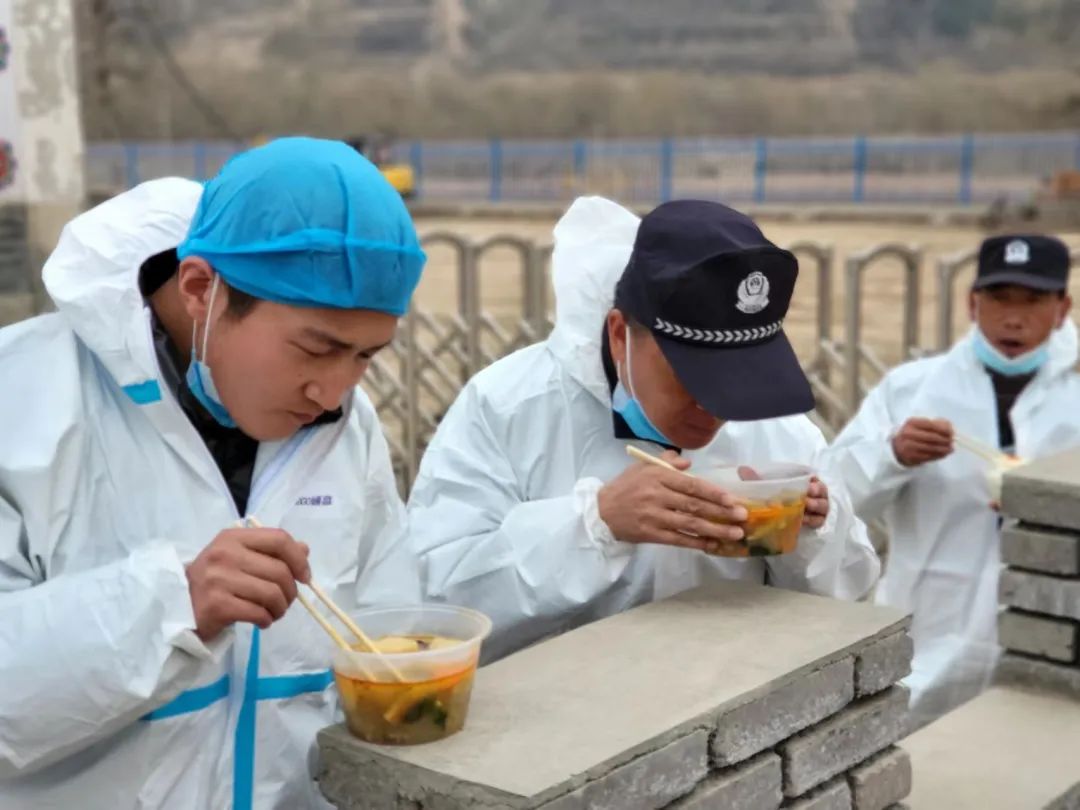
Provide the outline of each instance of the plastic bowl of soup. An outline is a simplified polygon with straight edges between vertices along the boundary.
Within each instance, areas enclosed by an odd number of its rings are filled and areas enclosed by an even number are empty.
[[[726,545],[717,555],[733,557],[771,556],[791,553],[797,548],[799,535],[801,531],[809,486],[813,472],[808,466],[783,463],[772,463],[749,466],[719,467],[697,472],[700,476],[721,487],[740,499],[748,511],[748,517],[744,524],[744,539]]]
[[[408,745],[432,742],[460,731],[465,726],[481,645],[491,630],[491,619],[478,611],[447,605],[425,605],[399,608],[373,608],[351,614],[382,654],[367,653],[359,643],[350,651],[334,648],[333,671],[349,730],[360,739],[377,744]]]

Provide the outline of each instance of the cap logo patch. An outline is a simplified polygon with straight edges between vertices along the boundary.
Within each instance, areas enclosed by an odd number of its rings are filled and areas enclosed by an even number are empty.
[[[1017,239],[1006,244],[1005,251],[1005,263],[1012,265],[1018,265],[1027,264],[1030,260],[1030,247],[1026,241]]]
[[[769,303],[768,294],[770,289],[768,280],[763,273],[756,271],[746,277],[740,284],[737,291],[737,300],[736,308],[746,314],[755,314],[765,309]]]

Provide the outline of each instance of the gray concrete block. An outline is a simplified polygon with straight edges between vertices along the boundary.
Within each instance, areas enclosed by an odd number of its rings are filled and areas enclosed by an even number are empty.
[[[1060,662],[1069,663],[1076,661],[1077,657],[1078,630],[1080,626],[1076,622],[1009,610],[1000,614],[998,624],[999,642],[1005,649],[1052,659]]]
[[[1080,668],[1067,666],[1007,653],[1002,658],[995,675],[996,683],[1004,685],[1017,685],[1056,693],[1074,697],[1080,697]]]
[[[900,748],[893,748],[850,770],[848,777],[856,810],[883,810],[906,798],[910,794],[912,786],[912,769],[910,756]]]
[[[708,733],[699,731],[615,769],[567,795],[541,805],[542,810],[656,810],[691,792],[708,775]],[[778,772],[775,778],[778,786],[780,781]]]
[[[716,773],[705,780],[690,794],[669,806],[671,810],[715,810],[719,808],[737,808],[741,810],[778,810],[783,799],[782,788],[782,770],[780,757],[770,751],[748,761]]]
[[[841,777],[799,798],[784,805],[784,810],[851,810],[853,806],[850,787],[846,778]]]
[[[1065,793],[1044,807],[1044,810],[1080,810],[1080,782]]]
[[[1068,618],[1080,620],[1080,579],[1067,579],[1013,570],[1007,570],[1002,573],[1000,580],[1000,601],[1008,606],[1061,618]]]
[[[781,745],[779,749],[784,761],[784,791],[786,796],[797,797],[872,756],[896,742],[903,733],[906,722],[909,696],[907,689],[901,686],[895,686],[880,694],[857,702],[836,716],[800,734]]]
[[[1080,451],[1073,450],[1054,456],[1044,458],[1005,474],[1003,478],[1002,511],[1005,515],[1030,523],[1063,529],[1080,530]]]
[[[1006,565],[1041,572],[1067,576],[1080,575],[1080,534],[1033,527],[1022,524],[1012,524],[1005,527],[1002,533],[1002,560]]]
[[[742,761],[811,726],[838,712],[853,699],[853,658],[846,658],[764,694],[757,699],[726,712],[719,718],[711,749],[715,763],[724,766]]]
[[[863,697],[881,692],[910,674],[913,654],[913,640],[907,632],[901,632],[873,643],[857,654],[855,664],[855,697]]]

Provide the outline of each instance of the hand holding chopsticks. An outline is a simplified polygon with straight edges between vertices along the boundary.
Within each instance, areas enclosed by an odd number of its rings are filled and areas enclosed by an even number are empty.
[[[297,581],[306,581],[310,576],[307,548],[284,532],[274,529],[244,529],[234,527],[222,531],[184,568],[194,616],[195,632],[204,641],[212,640],[228,627],[241,621],[266,628],[285,614],[297,591]]]
[[[390,661],[385,659],[382,653],[364,632],[329,596],[311,576],[310,572],[305,583],[316,596],[341,622],[358,640],[364,652],[373,653],[381,659],[383,664],[397,681],[405,680],[400,672]],[[333,626],[326,617],[321,614],[298,589],[296,599],[312,616],[340,648],[351,651],[353,648]],[[262,528],[262,524],[254,517],[248,517],[245,523],[256,528]]]

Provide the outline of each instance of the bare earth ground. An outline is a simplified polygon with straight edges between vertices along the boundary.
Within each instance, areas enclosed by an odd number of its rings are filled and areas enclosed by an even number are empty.
[[[930,349],[936,345],[936,301],[938,297],[935,265],[937,258],[976,248],[985,234],[974,228],[943,228],[905,224],[853,223],[763,223],[763,230],[770,239],[783,246],[806,240],[833,247],[835,254],[833,281],[833,337],[843,337],[845,313],[844,260],[871,247],[889,242],[921,247],[924,254],[920,276],[920,313],[919,332],[922,345]],[[900,358],[903,310],[903,277],[899,263],[886,259],[870,268],[864,277],[863,312],[864,340],[888,363],[895,364]],[[511,249],[497,248],[485,254],[481,264],[481,285],[484,307],[499,319],[516,315],[521,305],[520,259]],[[471,220],[442,218],[418,220],[420,232],[449,231],[464,234],[478,241],[500,234],[510,234],[541,243],[551,241],[552,222],[533,220]],[[454,253],[444,245],[429,248],[429,264],[418,294],[422,308],[447,313],[457,307]],[[810,357],[816,334],[817,282],[812,264],[804,262],[786,329],[803,359]],[[966,290],[974,273],[971,269],[959,276],[954,314],[955,334],[961,334],[966,324]],[[1062,235],[1074,249],[1080,248],[1080,233]],[[1074,294],[1080,294],[1080,273],[1074,273]]]

